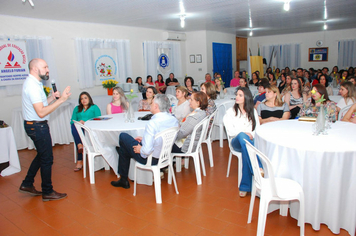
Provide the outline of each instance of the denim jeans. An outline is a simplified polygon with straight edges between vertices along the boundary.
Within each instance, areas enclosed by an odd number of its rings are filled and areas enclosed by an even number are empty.
[[[71,129],[72,135],[74,139],[75,144],[77,152],[78,152],[78,144],[82,144],[82,142],[80,138],[79,134],[74,124],[75,123],[71,124]],[[81,153],[77,153],[77,160],[79,161],[83,160],[83,154]]]
[[[133,150],[133,146],[135,146],[139,144],[142,145],[142,143],[140,143],[131,136],[126,133],[121,133],[119,137],[119,145],[120,147],[118,152],[119,154],[119,160],[118,171],[121,176],[125,178],[127,178],[130,164],[130,158],[134,158],[137,161],[142,164],[146,164],[147,163],[147,159],[142,157],[139,153],[135,153]],[[158,159],[156,158],[152,158],[152,165],[156,165],[158,163]]]
[[[243,132],[240,132],[236,137],[232,139],[231,144],[234,150],[242,153],[242,177],[239,190],[242,191],[251,192],[252,184],[252,178],[253,172],[251,164],[248,153],[246,147],[246,143],[244,139],[248,140],[253,146],[254,144],[254,140],[251,140],[248,135]]]
[[[42,183],[41,185],[43,194],[49,194],[53,192],[53,188],[51,178],[51,170],[53,162],[52,140],[50,134],[49,127],[47,123],[40,123],[26,124],[26,120],[24,123],[25,130],[27,134],[33,141],[37,151],[37,154],[30,166],[26,176],[22,183],[23,186],[28,187],[33,186],[34,178],[40,168]]]

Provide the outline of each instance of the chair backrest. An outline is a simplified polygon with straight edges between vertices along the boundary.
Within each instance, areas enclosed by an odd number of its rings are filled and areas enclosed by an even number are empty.
[[[209,124],[209,116],[207,116],[195,126],[193,130],[191,135],[191,139],[188,148],[187,153],[189,153],[196,152],[201,145],[202,140],[204,135],[201,134],[205,134]],[[200,136],[196,146],[194,147],[194,142],[198,134],[197,133],[198,130],[201,130]]]
[[[174,106],[177,106],[178,102],[178,100],[175,96],[170,94],[166,94],[166,95],[170,101],[170,103],[171,107],[174,103]]]
[[[278,194],[275,182],[274,173],[272,166],[268,158],[261,152],[250,143],[244,139],[250,160],[253,171],[253,176],[255,183],[256,187],[260,189],[263,187],[269,188],[270,193],[271,192],[272,196],[277,196],[283,198]],[[258,163],[258,157],[261,162],[263,167],[264,173],[264,177],[262,177],[259,164]]]
[[[341,109],[338,115],[338,119],[339,121],[342,120],[342,119],[348,111],[353,104],[349,105],[348,105]]]
[[[198,87],[199,86],[200,89],[201,85],[202,84],[207,81],[203,80],[200,80],[198,81],[197,82]]]
[[[171,157],[172,147],[176,138],[177,132],[178,134],[179,127],[171,127],[155,135],[155,140],[159,139],[160,137],[162,140],[162,146],[161,151],[159,156],[159,160],[157,165],[159,166],[168,162],[170,157]]]
[[[208,117],[209,123],[208,121],[208,126],[203,135],[203,141],[204,141],[210,137],[211,137],[211,135],[213,128],[212,124],[213,124],[218,111],[218,109],[217,109]]]
[[[77,130],[84,147],[85,148],[89,151],[92,152],[100,153],[98,146],[97,146],[90,128],[89,128],[77,121],[73,121],[75,126]],[[85,136],[83,130],[85,130],[87,134],[88,138]]]
[[[229,108],[233,106],[234,102],[233,100],[229,101],[226,101],[219,105],[217,109],[218,110],[216,118],[214,121],[215,126],[216,125],[223,124],[223,118],[226,113],[226,112]]]

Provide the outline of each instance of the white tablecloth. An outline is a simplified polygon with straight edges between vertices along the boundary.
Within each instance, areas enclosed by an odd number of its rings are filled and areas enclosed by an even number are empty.
[[[302,122],[295,120],[282,121],[269,123],[260,126],[256,131],[255,143],[257,148],[263,152],[271,161],[275,172],[275,176],[288,178],[296,181],[303,187],[305,198],[305,222],[312,224],[313,229],[319,230],[322,223],[327,225],[333,233],[338,234],[342,228],[348,231],[353,236],[355,233],[356,221],[356,146],[354,141],[356,130],[356,125],[351,123],[336,121],[328,131],[329,135],[324,135],[316,136],[312,135],[312,123],[308,122]],[[291,203],[291,216],[296,218],[299,207],[297,203]]]
[[[89,120],[84,124],[91,129],[107,163],[111,166],[116,175],[118,175],[118,160],[119,156],[116,150],[116,146],[119,146],[119,136],[121,132],[127,133],[133,137],[142,136],[144,132],[146,125],[148,121],[137,120],[137,118],[149,113],[150,112],[135,112],[135,122],[131,123],[130,122],[126,123],[124,121],[124,113],[109,115],[104,116],[107,117],[112,117],[112,119],[106,120]],[[152,172],[139,169],[137,173],[137,183],[142,184],[152,185]],[[134,180],[134,170],[135,160],[131,158],[131,161],[129,173],[129,178]]]
[[[15,139],[13,133],[13,131],[11,127],[6,127],[8,128],[0,128],[0,163],[2,163],[9,162],[9,166],[1,172],[1,176],[7,176],[21,171],[21,168],[17,151],[16,146]]]
[[[50,115],[49,121],[49,125],[52,141],[52,145],[59,144],[68,144],[73,141],[73,138],[71,132],[70,122],[72,114],[73,108],[69,102],[65,102],[53,112]],[[24,121],[22,113],[22,108],[15,108],[12,113],[12,126],[16,142],[17,150],[28,148],[29,149],[34,149],[34,145],[31,139],[27,135],[24,128]]]

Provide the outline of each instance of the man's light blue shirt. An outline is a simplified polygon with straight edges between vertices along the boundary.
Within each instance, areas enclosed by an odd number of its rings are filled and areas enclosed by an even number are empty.
[[[143,158],[147,158],[153,151],[153,157],[154,157],[158,158],[162,147],[162,140],[154,140],[156,134],[169,128],[174,127],[178,127],[178,121],[175,117],[170,114],[166,112],[159,112],[152,116],[145,128],[145,130],[144,134],[142,138],[142,145],[140,153]]]

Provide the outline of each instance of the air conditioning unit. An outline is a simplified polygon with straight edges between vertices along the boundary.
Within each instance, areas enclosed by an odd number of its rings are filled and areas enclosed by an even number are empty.
[[[173,32],[163,32],[163,39],[166,40],[184,41],[186,40],[186,35],[185,33]]]

